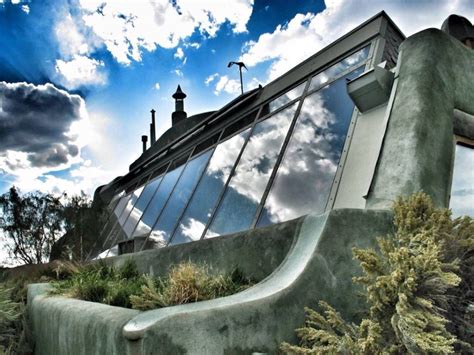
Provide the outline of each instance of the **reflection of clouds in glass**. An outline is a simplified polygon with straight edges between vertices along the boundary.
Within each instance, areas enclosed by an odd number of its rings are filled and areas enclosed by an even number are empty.
[[[269,103],[269,108],[271,113],[272,112],[288,103],[293,100],[301,96],[304,90],[305,84],[306,86],[306,81],[289,91],[280,96]]]
[[[177,244],[189,241],[190,236],[194,240],[199,239],[211,215],[211,213],[224,186],[230,174],[231,170],[248,134],[250,129],[248,129],[221,143],[217,146],[205,172],[182,218],[182,222],[178,227],[170,243]]]
[[[369,45],[348,57],[330,67],[322,72],[318,74],[313,77],[310,84],[309,91],[316,89],[321,87],[329,81],[333,79],[344,71],[351,67],[355,66],[363,62],[368,56],[369,50]]]
[[[199,240],[206,225],[192,218],[188,218],[186,222],[185,223],[187,224],[180,224],[180,228],[182,232],[183,235],[194,241]]]
[[[234,137],[219,145],[216,149],[210,161],[207,169],[205,174],[209,176],[214,175],[220,178],[225,182],[235,162],[243,144],[246,136],[247,131],[245,131],[245,134],[240,134]]]
[[[306,97],[274,182],[266,201],[262,216],[258,224],[262,225],[289,220],[311,212],[318,213],[324,211],[340,157],[342,147],[350,120],[353,106],[345,91],[345,78],[341,78],[325,88]]]
[[[151,231],[151,227],[142,221],[140,220],[133,234],[133,237],[140,237],[145,236]]]
[[[133,209],[134,206],[140,195],[143,190],[144,186],[141,186],[141,187],[133,191],[127,203],[123,213],[119,221],[119,222],[123,227],[126,222],[128,217]]]
[[[100,253],[99,255],[92,259],[93,260],[103,259],[107,257],[111,257],[119,255],[118,254],[118,247],[117,245]]]
[[[213,232],[212,230],[208,229],[207,233],[206,231],[206,235],[205,237],[206,239],[210,238],[214,238],[220,236],[220,234],[218,233]]]
[[[231,233],[249,228],[268,181],[295,112],[298,102],[279,112],[267,119],[258,123],[254,129],[227,189],[206,237]]]
[[[154,245],[154,247],[159,247],[157,248],[165,247],[167,242],[166,235],[166,233],[161,231],[152,231],[148,238],[148,241],[153,243]]]
[[[470,215],[474,217],[474,149],[466,147],[460,145],[456,145],[455,160],[454,164],[453,177],[451,192],[450,208],[451,208],[454,216]]]
[[[289,125],[294,115],[296,109],[297,103],[275,115],[273,119],[262,122],[260,127],[256,127],[244,152],[234,175],[229,184],[230,188],[258,204],[272,172],[273,166],[279,153],[283,141],[286,136]]]
[[[119,215],[120,216],[123,211],[128,200],[129,196],[127,195],[128,196],[123,196],[118,203],[114,210],[114,213],[118,219]]]

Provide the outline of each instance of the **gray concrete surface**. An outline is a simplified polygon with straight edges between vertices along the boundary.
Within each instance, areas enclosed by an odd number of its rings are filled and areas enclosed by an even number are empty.
[[[295,237],[288,254],[279,267],[267,278],[250,289],[234,295],[214,300],[141,312],[60,297],[44,297],[47,286],[34,284],[29,287],[29,312],[36,342],[35,354],[240,354],[249,354],[253,352],[276,353],[281,340],[295,341],[294,329],[304,323],[304,306],[316,307],[319,300],[325,300],[336,307],[348,319],[356,319],[365,305],[357,296],[358,288],[350,279],[360,271],[352,257],[352,246],[366,247],[374,245],[375,237],[389,233],[392,227],[391,214],[386,211],[344,209],[317,216],[307,216],[292,224]],[[260,257],[248,255],[242,254],[241,258]]]
[[[430,195],[437,206],[447,207],[449,202],[450,186],[454,155],[453,132],[454,109],[459,110],[470,115],[474,115],[474,50],[466,47],[459,41],[436,29],[428,29],[411,36],[401,44],[398,66],[398,86],[382,150],[367,201],[367,208],[389,208],[396,196],[405,196],[422,190]]]

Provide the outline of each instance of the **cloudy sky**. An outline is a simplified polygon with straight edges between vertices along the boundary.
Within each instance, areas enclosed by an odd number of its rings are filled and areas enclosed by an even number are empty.
[[[292,0],[22,0],[0,0],[0,194],[14,184],[24,191],[36,190],[75,193],[83,190],[91,195],[96,187],[127,171],[129,164],[139,156],[141,148],[140,135],[148,133],[149,112],[153,107],[157,112],[158,135],[170,127],[173,104],[171,96],[179,83],[187,95],[186,110],[191,114],[218,108],[239,94],[238,69],[226,67],[229,60],[243,60],[249,69],[244,78],[246,90],[268,82],[383,9],[391,16],[405,34],[409,35],[428,27],[438,27],[451,12],[474,19],[473,0],[427,1],[390,0],[385,1],[367,0]]]

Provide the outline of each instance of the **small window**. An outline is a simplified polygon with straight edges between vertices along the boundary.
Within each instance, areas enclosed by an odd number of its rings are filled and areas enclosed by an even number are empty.
[[[474,141],[467,142],[463,140],[457,142],[455,150],[455,156],[451,192],[450,207],[454,217],[466,215],[474,217]]]
[[[272,112],[301,96],[303,93],[306,83],[306,81],[273,100],[269,103],[269,112]]]

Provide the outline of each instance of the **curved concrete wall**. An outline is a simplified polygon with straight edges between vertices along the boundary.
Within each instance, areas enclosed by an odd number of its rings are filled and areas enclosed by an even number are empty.
[[[31,285],[29,289],[29,312],[32,319],[34,336],[37,341],[35,349],[36,354],[237,354],[257,352],[275,352],[282,340],[295,341],[294,329],[304,323],[304,306],[316,307],[318,300],[325,300],[339,309],[347,319],[354,319],[365,306],[356,296],[358,289],[351,281],[351,277],[361,272],[352,258],[352,246],[366,247],[374,245],[375,237],[389,233],[392,228],[392,217],[388,211],[376,211],[343,209],[335,210],[320,216],[307,216],[294,225],[295,239],[288,254],[280,266],[267,278],[250,289],[234,295],[214,300],[165,308],[144,312],[140,312],[59,297],[44,297],[45,285]]]
[[[398,62],[398,85],[381,153],[368,197],[367,208],[389,208],[394,200],[399,196],[406,196],[422,190],[430,195],[437,206],[448,207],[454,153],[453,138],[453,126],[454,110],[457,109],[470,115],[474,115],[474,50],[466,47],[456,39],[436,29],[428,29],[412,36],[402,43]]]
[[[139,271],[156,276],[167,276],[170,266],[185,261],[189,261],[210,266],[215,271],[221,273],[230,272],[237,267],[248,277],[258,281],[266,277],[276,269],[285,258],[302,223],[303,217],[294,220],[263,228],[256,229],[216,238],[209,239],[178,245],[108,258],[104,260],[118,266],[122,265],[126,260],[131,259],[136,263]]]

